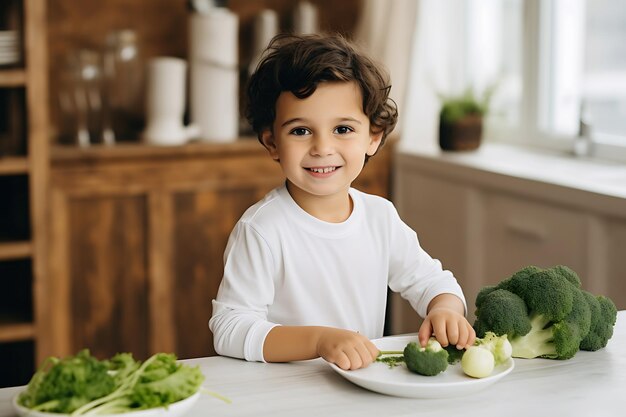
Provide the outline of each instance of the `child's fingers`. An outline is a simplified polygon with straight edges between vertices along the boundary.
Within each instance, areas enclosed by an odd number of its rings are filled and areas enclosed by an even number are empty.
[[[420,343],[421,346],[425,346],[427,343],[433,332],[433,330],[431,322],[429,318],[426,318],[423,322],[418,332],[418,339]]]
[[[359,367],[367,367],[368,365],[372,363],[375,358],[373,358],[370,352],[365,344],[361,344],[363,345],[357,345],[356,348],[357,351],[360,356],[361,360],[361,366]]]
[[[380,351],[375,344],[368,340],[367,339],[366,347],[369,353],[372,358],[372,360],[375,360],[378,356],[380,352]]]
[[[463,323],[459,323],[458,327],[459,327],[458,339],[455,343],[457,349],[462,349],[466,347],[467,345],[468,340],[469,336],[469,330],[465,324]]]
[[[449,341],[446,326],[446,320],[437,320],[433,325],[433,330],[436,338],[439,343],[444,347],[448,345]]]
[[[451,324],[446,325],[446,334],[448,341],[448,343],[452,345],[456,345],[458,342],[460,338],[460,331],[461,323],[453,322],[449,323]],[[442,344],[442,346],[446,346],[444,345]]]
[[[468,323],[467,322],[468,330],[468,339],[466,345],[468,347],[474,344],[476,337],[476,333],[473,327]]]
[[[327,359],[328,361],[333,363],[343,370],[349,370],[351,366],[351,361],[347,354],[344,352],[338,352],[335,357]]]
[[[363,361],[360,354],[356,348],[351,348],[344,351],[345,354],[348,358],[350,363],[349,367],[344,369],[348,369],[353,370],[361,368],[363,365]]]

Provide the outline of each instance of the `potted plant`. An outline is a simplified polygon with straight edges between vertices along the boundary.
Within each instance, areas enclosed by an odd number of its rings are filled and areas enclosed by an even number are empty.
[[[469,88],[459,95],[453,96],[439,96],[442,100],[442,107],[440,111],[439,136],[440,147],[444,150],[455,150],[459,151],[468,150],[473,150],[479,147],[482,135],[483,117],[487,114],[491,97],[495,89],[494,85],[485,91],[480,98],[475,94],[473,89]]]

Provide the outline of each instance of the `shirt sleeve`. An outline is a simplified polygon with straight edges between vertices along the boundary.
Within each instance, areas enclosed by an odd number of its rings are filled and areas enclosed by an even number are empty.
[[[224,255],[224,275],[216,299],[212,301],[213,311],[209,323],[209,327],[213,333],[215,350],[220,355],[240,358],[250,361],[264,361],[263,346],[265,338],[271,329],[277,325],[267,320],[268,307],[274,299],[273,259],[270,247],[260,234],[250,224],[239,221],[231,234]]]
[[[422,317],[426,316],[429,303],[438,295],[448,293],[456,295],[463,302],[466,313],[467,309],[466,301],[463,292],[456,279],[450,271],[443,269],[440,261],[431,257],[420,245],[416,233],[401,220],[396,210],[392,207],[390,231],[390,259],[389,286],[393,291],[397,292],[410,303],[414,310]]]

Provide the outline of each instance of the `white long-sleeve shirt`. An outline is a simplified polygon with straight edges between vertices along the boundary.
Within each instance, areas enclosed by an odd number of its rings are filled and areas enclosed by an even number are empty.
[[[454,293],[465,303],[463,292],[451,272],[443,270],[440,262],[432,258],[420,247],[416,234],[400,218],[394,206],[386,199],[350,189],[354,207],[350,217],[342,223],[328,223],[309,215],[291,197],[286,187],[282,186],[272,191],[245,212],[232,231],[224,255],[224,275],[215,300],[209,326],[214,336],[214,346],[217,354],[263,362],[263,344],[268,333],[275,325],[303,325],[328,326],[358,331],[369,338],[382,338],[387,298],[387,286],[407,299],[420,316],[425,317],[429,302],[441,293]]]

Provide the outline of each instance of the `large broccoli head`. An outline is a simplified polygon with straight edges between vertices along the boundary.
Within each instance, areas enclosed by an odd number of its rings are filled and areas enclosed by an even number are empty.
[[[581,281],[577,274],[569,268],[560,266],[544,270],[531,266],[523,269],[494,286],[485,287],[477,296],[475,329],[479,338],[490,331],[498,335],[507,334],[513,348],[513,356],[523,358],[543,357],[557,359],[570,359],[579,349],[596,350],[605,346],[611,336],[616,316],[616,308],[606,297],[596,298],[581,289]]]
[[[404,350],[404,358],[407,368],[411,371],[426,376],[434,376],[446,370],[448,365],[448,352],[432,337],[425,347],[421,347],[417,342],[412,342],[407,345]]]

